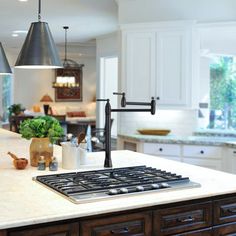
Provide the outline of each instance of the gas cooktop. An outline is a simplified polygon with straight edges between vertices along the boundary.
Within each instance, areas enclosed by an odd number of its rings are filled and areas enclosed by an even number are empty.
[[[38,182],[64,196],[75,203],[90,202],[96,200],[104,200],[110,198],[134,195],[160,191],[170,191],[175,189],[199,187],[201,185],[191,181],[188,177],[184,177],[180,175],[151,167],[141,166],[133,166],[131,167],[119,168],[96,170],[92,171],[76,172],[39,176],[32,178]]]

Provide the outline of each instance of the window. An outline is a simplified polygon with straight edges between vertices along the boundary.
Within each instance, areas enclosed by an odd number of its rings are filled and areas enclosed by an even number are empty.
[[[232,57],[226,57],[221,56],[214,58],[210,66],[210,111],[209,124],[209,128],[228,129],[236,129],[236,58]]]
[[[1,113],[2,121],[5,122],[9,121],[8,120],[8,115],[9,115],[7,107],[8,108],[12,103],[12,99],[13,95],[12,91],[13,85],[13,80],[12,75],[4,75],[0,76],[1,85],[0,87],[2,92],[1,93],[1,101],[2,99],[1,108],[2,106]]]

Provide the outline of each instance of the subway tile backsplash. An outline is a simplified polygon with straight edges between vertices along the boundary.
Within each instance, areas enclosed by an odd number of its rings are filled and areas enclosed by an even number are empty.
[[[137,133],[137,129],[170,129],[172,135],[191,135],[197,129],[198,123],[198,110],[157,110],[155,115],[151,115],[150,113],[120,113],[120,120],[119,133],[124,134],[132,134]]]

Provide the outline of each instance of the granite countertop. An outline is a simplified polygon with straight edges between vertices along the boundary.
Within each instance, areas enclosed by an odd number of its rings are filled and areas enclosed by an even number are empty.
[[[226,146],[234,148],[236,148],[236,137],[216,136],[181,136],[171,135],[162,136],[154,135],[128,134],[119,134],[118,137],[127,139],[133,141],[146,142],[155,143],[176,144],[197,145],[201,145],[222,146]]]
[[[120,167],[140,165],[145,165],[159,168],[189,177],[193,181],[200,183],[202,187],[162,192],[155,192],[133,196],[126,196],[119,198],[109,199],[105,201],[98,201],[87,203],[75,204],[56,193],[33,181],[31,178],[38,175],[53,174],[49,171],[39,171],[35,168],[29,166],[24,170],[17,170],[13,167],[11,158],[6,155],[8,150],[22,157],[29,158],[28,150],[30,142],[26,140],[21,139],[19,135],[0,129],[0,187],[1,191],[0,198],[0,207],[1,211],[0,218],[0,229],[4,229],[42,223],[96,215],[106,213],[139,208],[188,200],[214,196],[223,194],[236,193],[236,175],[226,173],[183,163],[168,160],[154,156],[128,151],[112,151],[113,167]],[[58,171],[52,173],[58,173],[96,169],[102,169],[105,155],[103,151],[95,153],[89,153],[87,159],[87,165],[77,170],[64,170],[60,167]],[[59,166],[61,166],[61,147],[55,145],[54,150],[54,155],[59,159]]]

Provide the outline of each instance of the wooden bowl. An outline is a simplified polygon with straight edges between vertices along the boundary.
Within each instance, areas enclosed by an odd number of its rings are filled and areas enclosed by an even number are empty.
[[[17,169],[25,169],[25,168],[28,164],[28,160],[25,158],[18,158],[17,160],[13,160],[14,167]]]
[[[145,135],[159,135],[164,136],[170,133],[171,130],[163,129],[141,129],[137,131],[140,132],[138,133]]]

